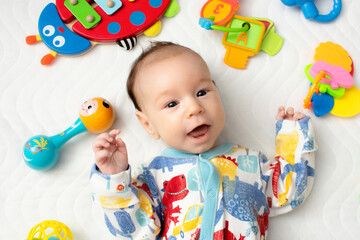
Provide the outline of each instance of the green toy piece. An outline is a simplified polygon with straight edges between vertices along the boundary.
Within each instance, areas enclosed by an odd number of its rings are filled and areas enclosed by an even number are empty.
[[[86,29],[89,29],[93,27],[98,23],[100,22],[101,18],[101,17],[91,6],[86,0],[65,0],[64,4],[69,10],[78,20]]]
[[[265,25],[265,31],[262,42],[260,48],[263,51],[269,55],[272,56],[276,55],[280,50],[283,44],[284,40],[284,39],[277,34],[275,32],[275,27],[273,21],[270,20],[265,18],[260,18],[248,17],[248,18],[261,22]]]
[[[319,83],[319,91],[322,93],[327,93],[332,96],[336,98],[342,98],[345,93],[345,88],[342,88],[340,87],[336,89],[332,89],[330,84]],[[309,75],[309,71],[311,67],[313,64],[310,64],[305,67],[305,72],[306,76],[309,80],[309,81],[313,83],[314,81],[314,80],[310,74]],[[324,76],[327,78],[329,78],[329,76]]]
[[[248,50],[252,52],[257,53],[259,50],[260,45],[263,38],[263,34],[265,33],[265,29],[264,25],[259,22],[255,20],[251,21],[246,21],[250,18],[247,19],[243,17],[237,16],[235,15],[229,24],[228,28],[237,29],[243,28],[247,25],[250,25],[250,30],[246,31],[246,35],[241,35],[243,34],[238,32],[245,32],[241,31],[231,32],[227,31],[224,36],[225,42],[229,43],[241,48]]]
[[[177,15],[180,9],[178,4],[176,0],[171,0],[171,1],[165,13],[164,12],[164,16],[169,18],[172,17],[173,17]]]

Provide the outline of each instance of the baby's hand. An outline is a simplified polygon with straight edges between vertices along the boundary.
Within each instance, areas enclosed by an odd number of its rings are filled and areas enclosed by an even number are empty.
[[[291,107],[290,107],[285,111],[285,107],[281,106],[280,108],[279,106],[278,112],[276,118],[276,120],[291,120],[296,121],[302,119],[306,117],[306,115],[300,112],[295,112],[294,114],[294,109]]]
[[[103,133],[98,136],[95,141],[93,145],[93,150],[95,154],[95,160],[96,164],[100,171],[104,174],[116,174],[122,172],[128,168],[128,159],[126,146],[124,142],[123,142],[121,138],[116,138],[117,135],[120,134],[120,130],[114,129],[108,133]]]

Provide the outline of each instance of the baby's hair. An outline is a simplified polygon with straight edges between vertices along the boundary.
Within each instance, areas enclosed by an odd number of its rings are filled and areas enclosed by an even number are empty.
[[[164,41],[152,41],[150,47],[144,50],[140,56],[136,59],[131,68],[127,81],[127,90],[128,94],[134,105],[136,109],[141,111],[140,107],[138,103],[133,90],[136,77],[138,72],[141,67],[141,65],[147,57],[153,54],[154,53],[164,50],[168,48],[169,50],[171,49],[174,51],[168,51],[163,53],[165,54],[158,59],[163,59],[170,56],[174,56],[179,54],[187,50],[192,52],[198,55],[197,53],[192,50],[188,48],[175,43]]]

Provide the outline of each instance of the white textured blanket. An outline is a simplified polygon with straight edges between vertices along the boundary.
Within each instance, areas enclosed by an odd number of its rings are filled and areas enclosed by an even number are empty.
[[[25,240],[31,227],[44,220],[53,219],[63,222],[71,229],[76,240],[95,240],[112,239],[106,230],[101,210],[92,205],[88,178],[94,160],[91,146],[96,134],[84,133],[73,138],[61,149],[58,163],[49,171],[40,172],[30,169],[22,159],[22,146],[28,138],[36,134],[54,135],[63,131],[77,119],[79,106],[90,97],[104,97],[115,107],[117,117],[114,126],[122,130],[121,136],[127,144],[131,163],[137,165],[160,152],[164,146],[159,142],[154,142],[141,127],[135,116],[133,107],[127,96],[125,84],[131,63],[149,43],[150,38],[141,35],[137,46],[131,51],[127,52],[114,44],[98,45],[82,56],[72,57],[57,56],[51,66],[41,66],[40,59],[50,51],[44,44],[28,46],[25,42],[25,36],[38,33],[37,25],[39,14],[50,1],[25,0],[2,1],[0,9],[0,213],[0,239]],[[304,73],[305,66],[314,62],[313,57],[315,49],[320,42],[333,41],[348,51],[354,62],[354,78],[356,87],[360,87],[360,0],[343,0],[343,8],[339,17],[331,23],[323,24],[305,19],[300,9],[286,6],[279,0],[241,0],[237,15],[272,19],[275,24],[276,32],[285,39],[283,46],[278,55],[270,56],[262,52],[249,59],[246,70],[234,69],[223,63],[225,49],[221,43],[223,33],[216,31],[207,31],[198,26],[199,12],[206,0],[178,0],[181,10],[176,17],[162,20],[162,32],[153,40],[168,40],[188,46],[201,54],[207,62],[220,90],[227,113],[226,125],[219,141],[229,141],[263,151],[269,159],[274,156],[275,117],[278,105],[292,106],[297,110],[302,110],[302,103],[308,89],[308,82]],[[320,118],[315,117],[311,110],[303,111],[313,118],[319,149],[317,153],[315,182],[312,193],[302,207],[288,214],[270,219],[269,236],[270,240],[345,239],[360,239],[360,116],[341,118],[330,114]],[[333,5],[332,1],[316,1],[321,12],[328,12]]]

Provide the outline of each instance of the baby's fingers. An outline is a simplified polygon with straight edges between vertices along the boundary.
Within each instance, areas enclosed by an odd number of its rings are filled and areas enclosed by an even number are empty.
[[[285,115],[285,108],[286,107],[282,106],[278,108],[278,112],[276,118],[274,119],[279,120],[284,119]]]
[[[126,154],[127,152],[126,146],[123,140],[122,140],[120,137],[116,139],[117,147],[117,149],[121,152]]]
[[[109,136],[108,134],[101,135],[99,135],[99,136],[95,141],[93,144],[93,148],[94,152],[101,150],[105,148],[107,148],[111,146],[111,142],[113,141],[113,137]]]
[[[114,129],[110,131],[109,134],[110,136],[115,138],[116,136],[120,134],[121,131],[118,129]]]
[[[293,107],[289,107],[286,111],[286,117],[284,118],[289,119],[293,119],[294,115],[294,108]]]
[[[295,121],[300,120],[306,117],[307,116],[303,113],[299,112],[295,112],[294,117],[294,119]]]

